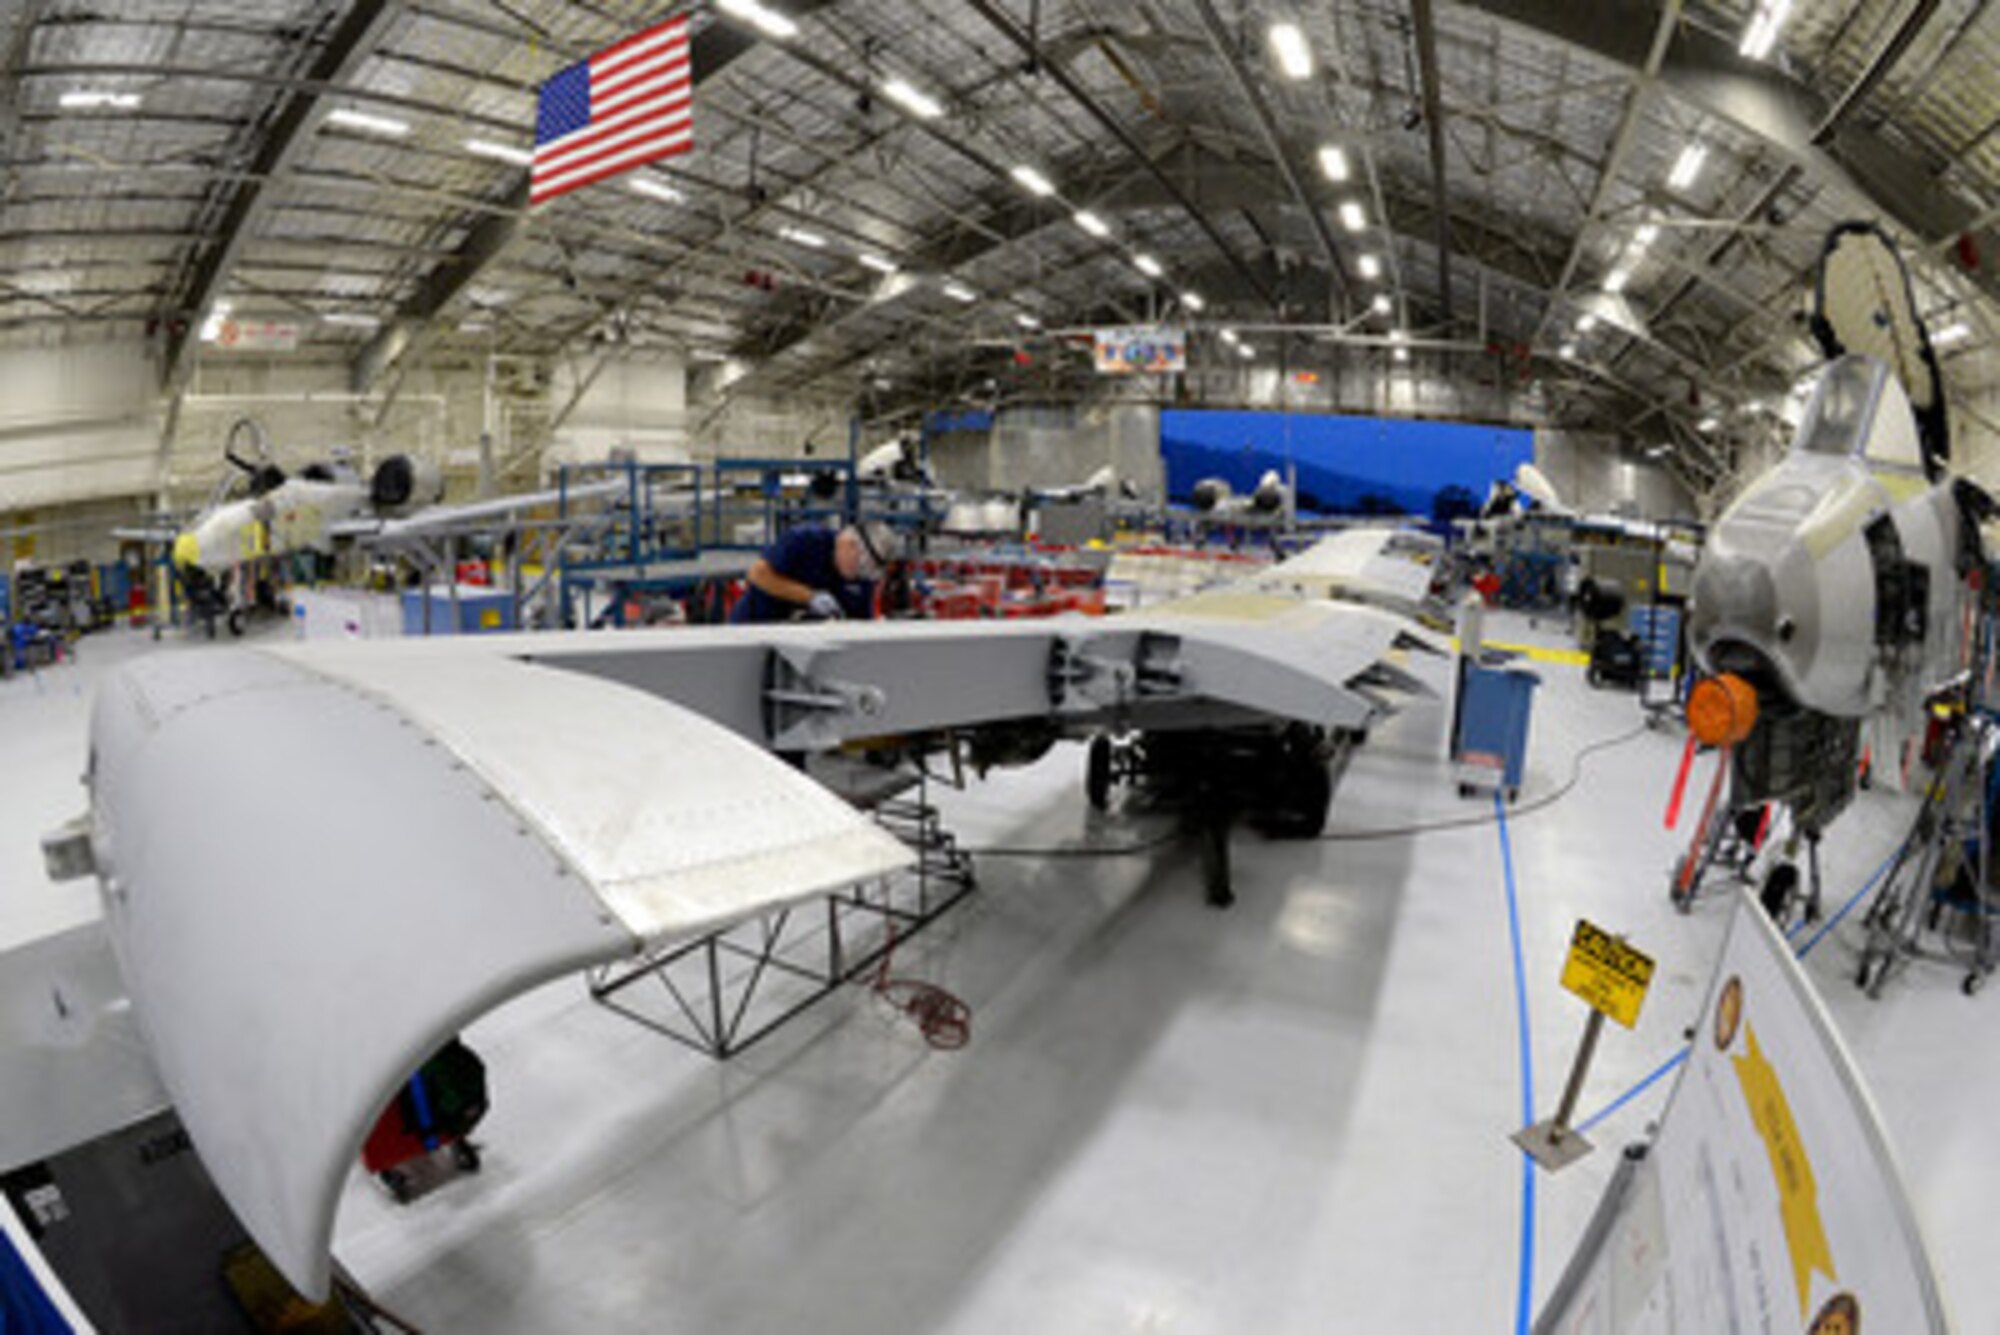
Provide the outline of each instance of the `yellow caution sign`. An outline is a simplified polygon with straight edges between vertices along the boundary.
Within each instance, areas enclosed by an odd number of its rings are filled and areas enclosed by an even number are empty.
[[[1585,920],[1579,918],[1561,977],[1561,985],[1609,1018],[1630,1029],[1635,1024],[1655,967],[1653,959]]]

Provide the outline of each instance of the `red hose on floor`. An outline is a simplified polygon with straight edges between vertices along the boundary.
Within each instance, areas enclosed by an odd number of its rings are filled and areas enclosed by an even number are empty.
[[[966,1046],[970,1037],[971,1013],[969,1006],[951,993],[934,984],[918,980],[891,977],[890,971],[896,940],[895,923],[891,918],[887,923],[888,938],[872,986],[873,991],[914,1021],[928,1044],[935,1049],[956,1050]]]

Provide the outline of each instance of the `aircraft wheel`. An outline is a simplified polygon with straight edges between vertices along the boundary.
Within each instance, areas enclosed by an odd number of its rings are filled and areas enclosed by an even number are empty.
[[[452,1151],[454,1161],[461,1170],[467,1173],[477,1173],[481,1167],[481,1158],[478,1150],[471,1142],[461,1139],[453,1144]]]
[[[243,635],[245,626],[245,617],[244,608],[231,608],[227,615],[227,624],[230,635],[239,638]]]
[[[1112,745],[1110,737],[1100,733],[1092,737],[1088,745],[1085,780],[1085,792],[1088,803],[1094,810],[1103,811],[1108,808],[1113,777]]]

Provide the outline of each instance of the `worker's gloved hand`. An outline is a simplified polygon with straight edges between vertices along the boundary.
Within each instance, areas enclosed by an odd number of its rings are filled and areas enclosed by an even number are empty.
[[[814,593],[806,606],[808,616],[815,620],[837,620],[844,618],[844,613],[839,602],[832,593],[822,590]]]

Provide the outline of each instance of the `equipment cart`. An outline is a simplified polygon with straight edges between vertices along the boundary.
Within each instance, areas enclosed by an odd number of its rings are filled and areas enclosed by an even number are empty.
[[[477,1172],[480,1166],[478,1150],[467,1137],[489,1108],[483,1061],[456,1037],[423,1064],[381,1114],[362,1148],[364,1170],[378,1177],[399,1204],[413,1199],[418,1193],[419,1168],[434,1160],[434,1151],[447,1150],[459,1172]]]
[[[1541,683],[1537,674],[1520,668],[1486,666],[1469,657],[1460,661],[1459,703],[1454,715],[1451,761],[1461,796],[1469,796],[1481,788],[1503,791],[1509,802],[1517,798],[1523,779],[1534,689]]]

